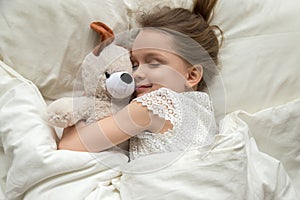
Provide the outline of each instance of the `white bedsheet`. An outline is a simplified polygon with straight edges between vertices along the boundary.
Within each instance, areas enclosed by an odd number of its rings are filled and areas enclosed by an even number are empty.
[[[96,154],[57,150],[53,130],[45,120],[45,111],[46,105],[34,84],[24,79],[1,62],[0,97],[0,127],[2,151],[0,155],[1,163],[1,198],[10,200],[17,199],[35,200],[46,199],[70,199],[74,200],[109,199],[225,199],[297,199],[296,193],[299,189],[299,153],[289,160],[278,161],[284,152],[269,151],[276,153],[277,159],[258,150],[255,138],[265,134],[265,138],[276,138],[280,132],[269,130],[272,124],[288,131],[295,141],[291,144],[295,151],[299,150],[292,145],[299,144],[299,109],[300,99],[281,106],[265,110],[253,115],[249,115],[241,111],[237,111],[226,116],[220,126],[220,132],[213,147],[186,152],[183,156],[160,170],[152,170],[166,165],[165,161],[178,154],[173,153],[163,154],[157,154],[137,159],[129,163],[126,156],[118,152],[104,152]],[[272,117],[269,125],[265,128],[260,122]],[[268,146],[273,148],[277,145],[270,140]],[[281,144],[279,139],[277,147]],[[264,131],[268,130],[268,136]],[[266,147],[262,145],[266,151]]]

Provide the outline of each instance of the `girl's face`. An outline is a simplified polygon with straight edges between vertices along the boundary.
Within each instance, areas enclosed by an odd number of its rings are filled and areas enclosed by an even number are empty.
[[[133,43],[131,55],[131,59],[133,67],[133,76],[135,80],[136,86],[136,96],[140,96],[144,94],[158,89],[162,87],[165,87],[177,92],[187,91],[188,84],[188,80],[190,68],[187,62],[185,61],[172,50],[172,42],[170,36],[160,32],[153,30],[146,29],[140,32]]]

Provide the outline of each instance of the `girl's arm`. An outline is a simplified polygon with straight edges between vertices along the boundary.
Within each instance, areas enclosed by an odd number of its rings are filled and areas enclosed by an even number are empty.
[[[125,141],[131,137],[143,131],[148,130],[154,132],[158,132],[167,128],[170,128],[170,123],[165,123],[164,119],[159,117],[151,112],[144,106],[140,103],[134,101],[113,116],[102,119],[97,122],[87,125],[80,123],[78,125],[67,128],[64,130],[63,135],[60,142],[59,141],[58,149],[64,149],[77,151],[81,151],[98,152],[109,148]]]

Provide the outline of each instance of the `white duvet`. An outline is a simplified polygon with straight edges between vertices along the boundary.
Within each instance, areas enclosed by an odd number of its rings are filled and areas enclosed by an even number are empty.
[[[50,199],[95,200],[102,199],[124,199],[128,200],[143,199],[231,199],[248,199],[252,200],[281,199],[298,199],[296,191],[299,191],[300,180],[299,171],[299,154],[293,156],[294,152],[299,152],[299,118],[300,99],[281,106],[268,109],[252,115],[239,111],[229,114],[221,121],[219,133],[214,144],[211,148],[198,149],[184,153],[180,158],[174,153],[156,154],[140,158],[128,163],[128,158],[122,153],[110,151],[95,154],[60,150],[56,150],[56,144],[53,130],[45,120],[45,111],[46,105],[34,84],[24,79],[1,62],[0,75],[0,101],[1,165],[1,199],[17,199],[33,200]],[[275,151],[276,143],[272,138],[276,139],[281,138],[277,145],[279,149],[289,141],[291,150]],[[288,131],[289,135],[284,138],[280,136],[283,131]],[[258,145],[255,139],[260,137],[259,141],[270,140]],[[270,151],[269,155],[260,151],[258,146],[266,152]],[[165,162],[174,157],[173,162]],[[278,126],[275,131],[269,128]],[[282,163],[278,160],[282,158]]]

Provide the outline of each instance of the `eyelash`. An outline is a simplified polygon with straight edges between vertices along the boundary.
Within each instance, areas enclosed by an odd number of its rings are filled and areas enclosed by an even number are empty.
[[[149,63],[147,64],[154,67],[157,67],[161,64],[159,63]]]
[[[156,59],[153,59],[148,62],[145,63],[151,67],[157,67],[161,65],[162,63],[162,62]],[[132,61],[132,69],[134,70],[138,68],[139,66],[139,65],[136,61]]]

